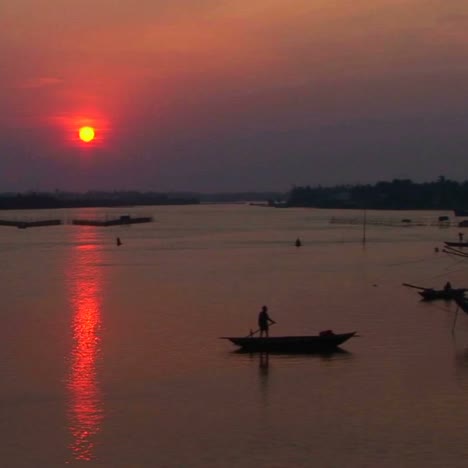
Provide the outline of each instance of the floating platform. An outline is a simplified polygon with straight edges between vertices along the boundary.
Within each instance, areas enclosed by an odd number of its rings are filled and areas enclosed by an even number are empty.
[[[63,224],[62,220],[56,219],[50,220],[38,220],[32,221],[4,220],[0,220],[0,226],[9,226],[16,227],[20,229],[24,229],[32,227],[37,227],[50,226],[59,225]]]
[[[126,225],[144,223],[152,222],[154,218],[150,217],[132,217],[128,215],[124,215],[114,219],[99,220],[93,219],[94,220],[86,219],[73,219],[72,222],[73,225],[91,226],[96,226],[103,227],[121,225]]]

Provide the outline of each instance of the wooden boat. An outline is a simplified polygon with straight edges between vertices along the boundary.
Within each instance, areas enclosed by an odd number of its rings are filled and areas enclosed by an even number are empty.
[[[468,289],[464,288],[455,288],[447,287],[439,290],[432,288],[427,288],[406,283],[403,283],[404,286],[419,289],[418,293],[420,294],[423,300],[428,301],[440,299],[445,300],[452,300],[459,296],[463,296]]]
[[[463,295],[467,289],[463,288],[452,288],[439,290],[428,288],[418,292],[424,300],[428,301],[441,299],[442,300],[452,300],[458,297]]]
[[[264,337],[255,337],[251,336],[243,337],[222,337],[220,338],[229,340],[244,351],[253,352],[301,353],[327,352],[335,350],[340,345],[357,334],[354,332],[336,334],[330,331],[322,332],[318,335],[306,336],[286,336]]]
[[[444,241],[445,245],[449,247],[468,247],[468,242],[457,242],[453,241],[453,242],[448,241]]]

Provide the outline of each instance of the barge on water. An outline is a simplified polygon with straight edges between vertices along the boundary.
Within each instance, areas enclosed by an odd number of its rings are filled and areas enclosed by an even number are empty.
[[[154,218],[150,217],[132,217],[128,215],[123,215],[118,218],[101,220],[92,219],[73,219],[72,222],[73,225],[91,226],[96,226],[103,227],[121,225],[126,225],[144,223],[152,222]]]
[[[20,229],[24,229],[32,227],[54,226],[63,224],[62,220],[56,219],[52,219],[50,220],[42,220],[28,221],[22,220],[24,221],[12,220],[0,220],[0,226],[9,226],[16,227]]]

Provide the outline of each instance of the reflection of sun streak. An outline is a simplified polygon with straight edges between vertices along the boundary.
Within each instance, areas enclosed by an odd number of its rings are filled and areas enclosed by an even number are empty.
[[[96,374],[96,363],[99,353],[101,320],[99,299],[101,286],[99,272],[86,262],[95,263],[96,251],[78,249],[79,255],[76,262],[77,267],[73,273],[72,280],[74,317],[73,326],[73,335],[74,343],[71,355],[71,367],[68,385],[70,393],[69,411],[70,415],[69,428],[73,438],[71,447],[75,460],[92,460],[94,456],[94,441],[96,434],[100,431],[103,415],[101,397]]]

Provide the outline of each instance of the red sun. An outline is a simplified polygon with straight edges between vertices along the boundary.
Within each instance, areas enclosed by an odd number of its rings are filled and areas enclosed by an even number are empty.
[[[95,130],[93,127],[89,126],[84,126],[79,128],[78,133],[80,140],[86,143],[88,143],[94,140],[95,136]]]

